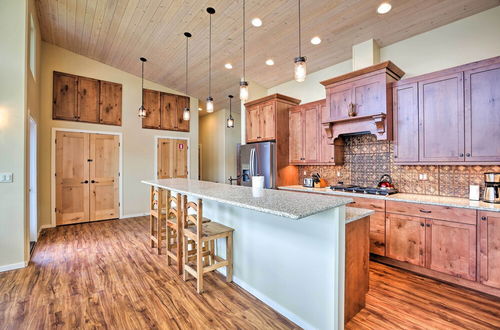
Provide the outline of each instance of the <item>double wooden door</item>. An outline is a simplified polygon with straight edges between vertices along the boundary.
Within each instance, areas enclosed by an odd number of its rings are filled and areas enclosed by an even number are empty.
[[[159,179],[172,178],[188,178],[187,160],[188,150],[187,140],[180,139],[159,138],[157,146],[157,175]]]
[[[119,218],[119,199],[118,195],[119,183],[119,140],[117,135],[97,134],[58,131],[56,136],[56,224],[60,225]]]

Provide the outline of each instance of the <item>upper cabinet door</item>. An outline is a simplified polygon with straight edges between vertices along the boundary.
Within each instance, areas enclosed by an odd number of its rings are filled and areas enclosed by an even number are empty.
[[[75,76],[58,72],[54,72],[53,77],[53,119],[74,120],[78,120],[77,105],[77,77]]]
[[[500,63],[465,72],[465,102],[466,106],[465,111],[465,161],[473,161],[496,162],[500,161]]]
[[[393,95],[394,99],[394,139],[395,143],[394,148],[394,157],[396,163],[415,162],[419,162],[419,148],[418,133],[419,129],[418,124],[418,94],[417,83],[412,83],[414,84],[403,85],[395,87]]]
[[[451,74],[430,79],[419,82],[418,86],[419,102],[419,138],[420,160],[426,162],[453,162],[464,161],[464,105],[463,72]]]
[[[160,122],[161,105],[160,100],[160,92],[152,90],[145,89],[143,90],[144,106],[146,109],[147,113],[146,117],[142,119],[142,128],[153,128],[157,129],[161,127]]]
[[[179,131],[189,132],[190,128],[189,124],[190,122],[189,120],[187,121],[183,119],[183,115],[184,111],[185,108],[189,107],[190,100],[189,97],[181,96],[177,96],[177,119],[176,117],[177,123],[177,127]]]
[[[387,83],[385,74],[381,75],[379,74],[371,77],[354,81],[352,86],[354,104],[353,109],[354,113],[350,116],[357,116],[359,117],[377,114],[386,113],[387,104],[386,101],[386,97]]]
[[[322,122],[330,122],[335,120],[344,119],[349,117],[348,113],[350,108],[353,104],[352,93],[352,84],[346,84],[340,85],[327,89],[327,101],[329,105],[329,117],[325,119],[323,112],[322,118]]]
[[[276,105],[274,101],[264,103],[260,107],[260,138],[262,141],[275,140],[276,138]]]
[[[320,162],[320,133],[318,128],[319,126],[319,106],[316,104],[311,107],[303,107],[303,119],[302,123],[304,138],[303,154],[306,162]]]
[[[175,130],[177,127],[177,96],[172,94],[162,93],[161,96],[161,128],[167,130]]]
[[[294,163],[298,163],[303,162],[304,158],[303,150],[304,140],[304,135],[302,127],[303,119],[303,113],[301,107],[297,107],[289,111],[289,156],[290,162]]]
[[[78,77],[78,100],[77,104],[78,112],[78,120],[84,122],[99,123],[99,81],[95,79],[88,78],[82,77]]]
[[[246,110],[247,114],[246,133],[247,137],[247,142],[254,142],[259,141],[260,137],[260,125],[261,127],[260,120],[260,107],[259,105],[255,105],[250,107],[249,106]]]
[[[122,104],[122,85],[120,84],[104,81],[100,81],[100,124],[116,125],[121,126]]]

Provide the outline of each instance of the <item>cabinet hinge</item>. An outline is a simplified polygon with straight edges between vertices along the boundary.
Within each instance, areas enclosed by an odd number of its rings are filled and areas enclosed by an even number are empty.
[[[118,172],[118,176],[121,176],[121,174],[122,173]]]
[[[55,207],[54,212],[57,212],[57,208],[56,209]]]
[[[121,206],[121,203],[119,201],[118,206]]]

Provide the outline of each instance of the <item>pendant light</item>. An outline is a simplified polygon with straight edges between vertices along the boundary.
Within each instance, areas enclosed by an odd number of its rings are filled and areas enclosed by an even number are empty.
[[[240,100],[244,102],[247,101],[249,96],[248,83],[245,79],[246,50],[245,39],[245,0],[243,0],[243,22],[242,26],[243,38],[243,73],[242,78],[240,82]]]
[[[184,35],[186,38],[186,57],[185,66],[186,64],[185,71],[185,94],[188,95],[188,41],[190,37],[192,37],[191,33],[185,31]],[[183,113],[183,120],[185,121],[189,121],[190,119],[190,112],[189,103],[188,103],[186,108],[184,108]]]
[[[211,95],[211,43],[212,23],[212,16],[215,12],[215,8],[209,7],[206,9],[210,16],[209,31],[209,95],[206,100],[206,109],[208,113],[213,113],[214,109],[213,99]]]
[[[298,26],[299,56],[294,59],[295,66],[294,71],[294,77],[297,82],[302,82],[305,80],[306,76],[306,57],[302,56],[301,51],[301,11],[300,0],[298,0],[298,18],[299,18],[298,22]]]
[[[144,106],[144,64],[147,60],[146,58],[142,57],[140,57],[140,59],[142,66],[142,72],[141,76],[142,82],[142,86],[141,93],[142,99],[140,108],[138,110],[138,117],[141,118],[146,118],[147,114],[147,112]]]
[[[232,101],[233,95],[228,95],[229,101],[229,108],[230,112],[229,117],[227,120],[227,128],[234,128],[234,120],[232,116]]]

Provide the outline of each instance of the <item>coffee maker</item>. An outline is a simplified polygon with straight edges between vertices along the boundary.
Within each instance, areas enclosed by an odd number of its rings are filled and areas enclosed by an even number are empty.
[[[488,172],[484,173],[485,179],[485,187],[483,197],[483,201],[490,203],[500,203],[500,172]]]

